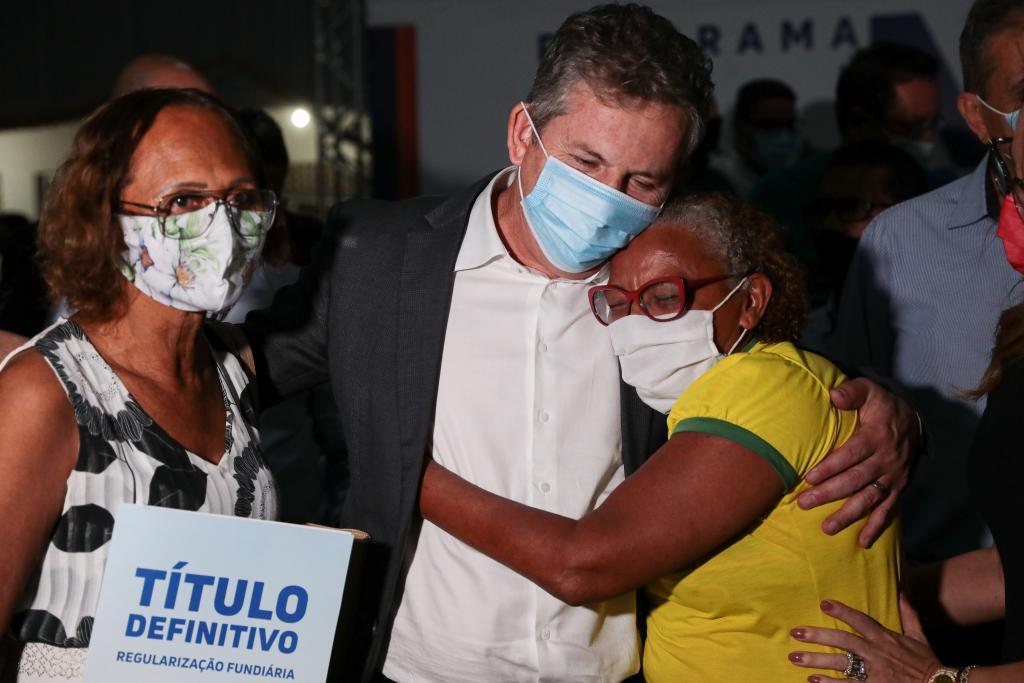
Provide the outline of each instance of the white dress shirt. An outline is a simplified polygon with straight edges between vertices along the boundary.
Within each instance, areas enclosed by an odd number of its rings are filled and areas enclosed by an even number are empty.
[[[444,345],[433,436],[432,456],[441,464],[483,489],[537,508],[575,518],[593,510],[622,479],[619,370],[606,333],[590,312],[586,289],[605,277],[602,272],[585,281],[553,280],[514,261],[497,233],[492,207],[493,194],[516,177],[510,168],[494,179],[475,201],[455,268],[454,290]],[[395,681],[621,681],[639,668],[639,644],[635,626],[635,599],[632,593],[602,603],[580,607],[567,606],[515,572],[490,559],[425,521],[411,560],[383,672]]]

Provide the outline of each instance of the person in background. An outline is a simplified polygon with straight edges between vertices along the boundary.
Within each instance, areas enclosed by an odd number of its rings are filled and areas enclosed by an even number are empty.
[[[822,604],[827,613],[851,626],[860,636],[807,626],[796,627],[791,635],[801,642],[843,648],[857,653],[864,661],[872,683],[1009,683],[1024,680],[1024,537],[1020,532],[1019,495],[1024,483],[1024,459],[1020,458],[1019,423],[1024,400],[1024,303],[1018,303],[1001,314],[990,362],[979,387],[970,393],[975,397],[988,396],[972,447],[967,472],[971,492],[993,534],[994,546],[959,555],[913,572],[908,583],[909,597],[925,622],[941,619],[948,624],[965,627],[1005,618],[1000,654],[994,665],[944,666],[929,645],[912,609],[906,606],[905,635],[888,630],[863,613],[834,599]],[[1006,194],[1000,208],[997,234],[1011,268],[1024,273],[1024,149],[1024,120],[1017,119],[1011,153],[1007,159]],[[791,654],[791,661],[800,666],[839,669],[843,663],[839,658],[821,652],[800,650]]]
[[[796,260],[786,253],[775,222],[732,196],[700,193],[666,205],[658,220],[612,259],[608,284],[590,289],[594,343],[609,342],[619,358],[623,378],[651,408],[668,417],[668,441],[593,510],[579,520],[545,511],[542,501],[528,507],[477,488],[430,461],[422,486],[420,509],[427,520],[534,581],[545,590],[572,604],[587,604],[642,587],[651,606],[643,659],[643,678],[653,683],[685,681],[781,681],[790,678],[788,629],[795,623],[840,626],[817,608],[822,597],[840,595],[891,628],[898,628],[898,532],[890,526],[870,550],[861,547],[852,528],[832,538],[819,532],[820,523],[839,503],[808,513],[798,508],[797,497],[807,488],[806,473],[854,433],[856,414],[833,408],[828,392],[845,381],[841,372],[824,358],[799,350],[794,344],[806,313],[804,289]]]
[[[401,202],[352,201],[333,207],[328,223],[328,239],[296,285],[282,290],[271,309],[251,313],[244,326],[261,371],[261,397],[289,396],[330,380],[340,416],[353,480],[342,511],[342,524],[368,531],[373,539],[349,649],[358,660],[346,665],[359,679],[474,681],[621,680],[638,671],[639,643],[633,594],[582,607],[570,606],[419,519],[417,499],[425,455],[442,453],[456,473],[522,502],[538,501],[554,512],[577,517],[589,511],[665,440],[663,421],[620,383],[616,359],[609,345],[595,343],[584,291],[605,281],[604,261],[652,222],[675,183],[676,172],[699,140],[711,88],[710,65],[696,44],[648,7],[608,3],[568,16],[549,42],[526,100],[512,105],[504,130],[510,166],[449,197],[423,197]],[[916,437],[902,438],[914,419],[905,404],[867,380],[854,380],[834,397],[839,405],[860,410],[859,432],[808,475],[816,486],[800,496],[809,507],[853,496],[824,523],[833,532],[869,515],[858,536],[867,544],[880,532],[908,474]]]
[[[934,57],[914,47],[891,43],[879,43],[858,51],[841,71],[837,82],[835,99],[836,117],[842,147],[871,140],[885,140],[907,151],[923,166],[932,159],[937,132],[939,110],[938,63]],[[815,231],[807,222],[803,209],[814,197],[830,164],[832,150],[812,154],[790,166],[767,175],[752,188],[747,196],[753,204],[779,221],[787,230],[787,246],[809,270],[816,267]],[[942,183],[931,178],[932,187]]]
[[[740,196],[747,196],[759,178],[796,161],[803,148],[797,129],[796,96],[794,91],[783,82],[772,79],[759,79],[744,84],[738,91],[732,116],[733,130],[732,150],[712,158],[711,167],[721,173]]]
[[[114,82],[111,97],[115,98],[136,90],[148,88],[191,88],[213,94],[215,89],[204,76],[186,62],[170,55],[158,54],[145,54],[135,58],[123,67]]]
[[[705,122],[705,133],[699,144],[680,169],[674,190],[674,194],[681,195],[691,192],[722,192],[735,195],[736,190],[722,173],[711,167],[711,160],[718,150],[721,135],[722,121],[716,99],[712,96],[709,102],[708,116]]]
[[[340,432],[329,384],[324,384],[265,409],[260,413],[260,429],[263,458],[274,475],[278,488],[280,520],[296,523],[335,523],[347,488],[344,446],[335,435]],[[301,267],[309,263],[313,244],[319,239],[323,226],[314,218],[291,212],[282,205],[278,210],[250,282],[236,303],[223,319],[230,323],[241,323],[250,311],[269,306],[278,290],[296,281]],[[237,115],[257,147],[271,189],[282,198],[289,165],[289,158],[281,128],[267,113],[258,109],[242,109]]]
[[[997,221],[1012,172],[1008,154],[1024,91],[1024,5],[1014,0],[975,0],[959,39],[964,88],[957,101],[959,111],[978,139],[990,147],[987,157],[970,175],[913,200],[899,204],[878,216],[863,233],[844,288],[836,329],[828,348],[830,356],[847,367],[861,369],[903,388],[924,421],[928,436],[925,453],[903,500],[904,539],[908,557],[915,563],[933,562],[989,545],[991,539],[964,476],[968,455],[986,399],[968,400],[963,393],[979,385],[988,365],[993,333],[1001,313],[1022,300],[1021,275],[1010,266],[997,234]],[[980,632],[977,642],[962,633],[949,634],[951,648],[969,647],[963,661],[977,660],[976,648],[996,643],[999,636]],[[948,650],[935,631],[929,634],[943,656]]]
[[[908,153],[882,140],[849,144],[833,153],[816,198],[805,207],[806,222],[814,230],[816,253],[815,267],[811,274],[811,298],[813,309],[800,340],[802,347],[819,352],[826,348],[825,338],[834,332],[838,304],[848,269],[860,238],[870,221],[891,206],[927,192],[927,180],[925,172]]]
[[[258,158],[234,115],[213,97],[195,90],[145,89],[108,102],[82,124],[48,194],[39,230],[40,268],[53,298],[66,298],[74,316],[61,319],[7,357],[0,369],[0,519],[4,519],[4,548],[0,556],[0,633],[12,651],[2,658],[1,679],[29,683],[80,680],[90,641],[104,564],[120,504],[127,502],[264,519],[277,517],[273,478],[260,457],[250,376],[227,339],[211,333],[205,317],[227,310],[244,287],[272,220],[277,199],[264,188]]]

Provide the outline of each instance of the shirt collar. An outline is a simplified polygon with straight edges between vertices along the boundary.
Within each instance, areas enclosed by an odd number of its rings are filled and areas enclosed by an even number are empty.
[[[497,260],[506,259],[526,272],[538,272],[516,262],[509,253],[499,235],[494,216],[493,199],[496,192],[510,186],[515,180],[516,166],[509,166],[498,173],[477,197],[472,206],[468,220],[466,233],[455,264],[455,272],[479,268]],[[609,267],[606,262],[600,269],[585,279],[575,280],[557,278],[553,281],[590,285],[607,283]]]
[[[510,256],[498,233],[493,210],[493,197],[498,189],[508,187],[514,179],[514,166],[510,166],[495,175],[475,200],[469,215],[466,232],[455,265],[455,272],[481,267],[497,259]]]
[[[960,194],[955,199],[955,204],[947,228],[951,230],[970,226],[978,223],[988,217],[987,192],[988,156],[986,155],[981,162],[961,186]]]

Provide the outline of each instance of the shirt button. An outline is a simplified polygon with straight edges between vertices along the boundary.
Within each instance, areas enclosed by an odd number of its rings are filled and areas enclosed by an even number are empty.
[[[551,489],[550,483],[546,482],[542,482],[539,486],[540,490],[544,493],[548,493]]]
[[[539,351],[543,353],[548,351],[548,347],[545,342],[541,342],[538,347]]]
[[[539,416],[539,418],[542,423],[546,423],[548,422],[550,418],[549,414],[545,412],[541,412]]]
[[[546,641],[550,639],[551,635],[550,630],[546,628],[544,628],[541,632],[540,636],[542,640]]]

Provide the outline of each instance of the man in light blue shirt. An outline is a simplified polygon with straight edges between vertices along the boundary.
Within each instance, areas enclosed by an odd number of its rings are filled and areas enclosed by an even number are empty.
[[[1024,98],[1024,56],[1018,48],[1024,40],[1024,5],[997,0],[978,0],[968,18],[960,44],[965,90],[958,98],[958,107],[974,134],[993,149],[973,173],[932,192],[889,209],[878,216],[863,234],[843,292],[836,333],[829,343],[829,355],[842,364],[893,380],[904,389],[925,423],[928,447],[902,500],[905,547],[912,561],[940,560],[988,544],[987,529],[972,502],[967,485],[966,457],[985,401],[965,398],[962,392],[976,388],[989,363],[996,325],[1001,312],[1022,299],[1021,276],[1011,268],[996,232],[1000,199],[993,154],[1008,158],[1013,116]]]

